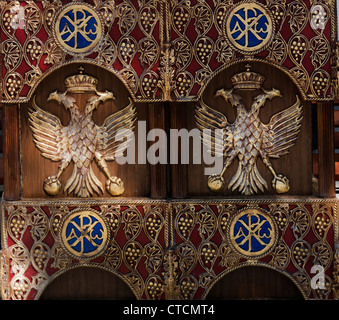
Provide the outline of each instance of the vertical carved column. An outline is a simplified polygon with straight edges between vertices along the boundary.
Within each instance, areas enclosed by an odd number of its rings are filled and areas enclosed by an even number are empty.
[[[19,116],[18,105],[2,105],[3,140],[4,171],[4,200],[16,200],[20,199],[21,192],[20,191],[20,151],[19,128]]]
[[[317,103],[318,129],[318,141],[319,163],[319,194],[324,197],[335,197],[335,175],[334,152],[334,117],[333,104],[334,103],[330,102],[325,103]]]

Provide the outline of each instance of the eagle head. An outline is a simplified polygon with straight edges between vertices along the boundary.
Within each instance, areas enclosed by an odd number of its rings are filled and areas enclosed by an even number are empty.
[[[75,98],[71,97],[72,96],[67,96],[67,91],[66,91],[63,93],[62,93],[55,91],[50,94],[47,100],[48,101],[54,100],[58,102],[60,104],[65,105],[63,106],[67,109],[65,110],[70,109],[75,106],[76,108],[75,100],[76,102]]]
[[[276,97],[282,97],[282,96],[279,90],[273,88],[272,90],[267,91],[263,89],[263,90],[265,93],[267,98],[271,100]]]
[[[50,94],[47,100],[48,101],[55,100],[59,103],[61,103],[60,94],[56,91],[51,93]]]
[[[229,101],[229,99],[232,99],[232,94],[231,94],[233,90],[234,89],[227,90],[222,89],[218,90],[215,94],[215,97],[221,96],[222,97],[226,100],[224,101]]]

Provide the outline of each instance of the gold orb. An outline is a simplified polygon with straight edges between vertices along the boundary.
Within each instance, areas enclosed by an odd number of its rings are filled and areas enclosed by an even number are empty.
[[[225,185],[225,182],[223,177],[217,175],[213,175],[208,177],[208,183],[207,181],[208,187],[212,192],[217,192],[223,189]]]
[[[124,192],[124,186],[123,182],[120,178],[114,177],[113,177],[106,181],[106,188],[109,193],[113,196],[118,196],[123,194]]]
[[[60,191],[61,187],[61,183],[60,182],[57,178],[56,176],[51,176],[47,178],[44,181],[43,187],[46,193],[52,196],[53,196],[57,195]]]
[[[280,175],[278,175],[273,179],[272,184],[272,185],[275,191],[280,194],[282,193],[286,193],[288,192],[290,188],[289,181],[286,176]]]

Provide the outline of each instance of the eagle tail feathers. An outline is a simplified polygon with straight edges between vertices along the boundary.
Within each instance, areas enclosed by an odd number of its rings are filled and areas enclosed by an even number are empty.
[[[90,165],[86,170],[82,170],[75,165],[72,174],[68,180],[64,188],[64,192],[67,192],[68,195],[74,191],[74,195],[77,197],[82,197],[82,198],[91,196],[95,193],[99,195],[104,192],[102,184],[95,175]]]
[[[257,193],[258,189],[264,192],[264,190],[268,188],[267,183],[258,171],[256,163],[250,164],[244,166],[240,161],[238,167],[236,174],[232,178],[227,188],[233,191],[237,189],[244,195],[251,195]]]

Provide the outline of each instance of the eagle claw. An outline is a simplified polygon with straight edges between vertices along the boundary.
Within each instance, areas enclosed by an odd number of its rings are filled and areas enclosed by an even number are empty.
[[[49,176],[44,180],[43,187],[46,193],[52,196],[53,196],[57,195],[60,191],[61,187],[61,184],[59,180],[56,176]]]
[[[118,196],[124,193],[124,186],[123,182],[120,178],[116,177],[110,177],[106,182],[106,188],[109,193],[114,196]]]
[[[216,192],[217,192],[223,189],[225,185],[225,181],[223,177],[219,175],[212,175],[208,177],[208,187],[211,191]]]
[[[287,177],[280,174],[279,174],[275,176],[272,182],[272,186],[277,193],[284,193],[288,192],[290,188],[289,181]]]

